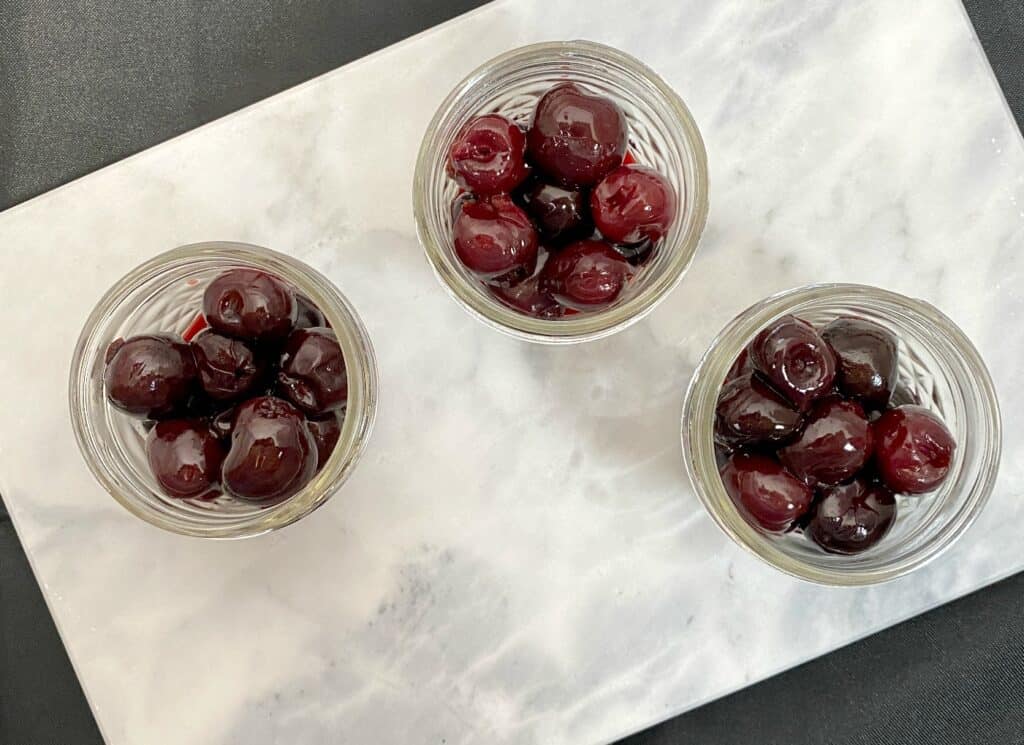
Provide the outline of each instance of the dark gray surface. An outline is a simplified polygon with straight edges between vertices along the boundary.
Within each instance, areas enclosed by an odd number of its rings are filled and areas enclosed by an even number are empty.
[[[470,0],[398,0],[330,2],[326,0],[215,0],[55,2],[48,0],[0,0],[0,210],[481,4]],[[623,741],[623,745],[767,743],[857,745],[1024,744],[1024,574]],[[0,505],[0,745],[94,745],[101,741],[35,582]],[[1024,0],[967,0],[966,4],[1018,120],[1024,123]]]

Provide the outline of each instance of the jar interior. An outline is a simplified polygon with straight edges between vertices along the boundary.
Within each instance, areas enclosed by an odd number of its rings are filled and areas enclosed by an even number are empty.
[[[662,295],[676,283],[691,260],[706,217],[706,165],[702,142],[690,116],[676,96],[651,80],[654,75],[620,53],[598,45],[571,43],[563,45],[536,45],[509,54],[471,75],[443,104],[425,140],[417,170],[417,205],[421,234],[439,276],[462,302],[489,321],[531,331],[559,334],[586,332],[618,326],[625,317],[654,307],[649,295]],[[530,124],[537,101],[555,84],[574,81],[592,92],[616,100],[625,114],[629,131],[628,149],[638,164],[658,169],[673,185],[677,200],[676,218],[649,261],[633,276],[620,297],[608,308],[559,319],[533,319],[505,306],[456,258],[452,236],[453,206],[461,191],[445,170],[445,157],[464,123],[474,116],[498,112],[527,128]]]
[[[375,400],[373,356],[362,359],[352,351],[368,342],[353,316],[345,315],[316,285],[302,281],[285,257],[269,261],[262,255],[247,261],[248,250],[190,251],[185,247],[181,258],[140,267],[138,281],[126,278],[104,298],[79,341],[80,380],[72,379],[72,404],[77,433],[89,466],[116,498],[138,516],[178,532],[228,537],[253,534],[289,523],[321,504],[345,478],[368,435]],[[149,468],[146,453],[147,426],[144,420],[126,414],[109,403],[104,392],[105,349],[113,340],[141,334],[166,333],[180,338],[201,312],[203,294],[209,282],[226,270],[242,267],[255,268],[274,273],[306,295],[320,308],[338,336],[350,378],[348,410],[335,451],[301,492],[278,504],[262,505],[222,494],[212,499],[178,499],[165,495]]]
[[[726,329],[708,355],[704,381],[694,383],[694,395],[706,400],[687,409],[702,422],[689,422],[696,478],[706,480],[702,490],[719,523],[732,535],[763,558],[788,572],[813,580],[844,584],[877,581],[899,575],[928,559],[951,542],[973,518],[991,489],[999,450],[998,413],[988,373],[963,333],[930,305],[869,288],[824,286],[808,290],[810,296],[801,300],[795,292],[774,301],[767,301],[758,311],[743,315]],[[801,317],[820,328],[841,315],[869,320],[889,330],[898,339],[899,375],[891,405],[915,403],[939,415],[954,436],[957,445],[947,480],[935,491],[917,496],[897,495],[897,514],[891,529],[878,543],[860,554],[849,556],[826,553],[798,531],[780,535],[769,534],[747,523],[729,499],[713,464],[704,460],[714,449],[711,435],[718,392],[731,362],[762,328],[786,313]]]

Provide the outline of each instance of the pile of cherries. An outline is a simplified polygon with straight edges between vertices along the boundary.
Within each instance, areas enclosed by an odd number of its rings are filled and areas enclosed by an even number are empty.
[[[281,279],[256,269],[238,268],[221,273],[205,288],[201,314],[181,338],[156,333],[115,340],[107,349],[104,382],[107,399],[120,410],[145,419],[149,431],[146,447],[149,465],[162,490],[173,498],[211,500],[221,493],[263,505],[275,504],[297,493],[327,461],[339,438],[349,391],[344,357],[336,337],[321,311]]]
[[[766,531],[780,533],[799,528],[828,553],[855,554],[877,543],[893,524],[897,509],[895,494],[918,495],[937,489],[948,474],[956,444],[945,424],[930,411],[918,405],[889,406],[898,378],[898,344],[891,332],[863,318],[839,317],[820,330],[798,317],[784,316],[760,332],[734,363],[718,396],[715,435],[724,487],[748,521]]]
[[[631,162],[626,152],[628,132],[624,113],[612,99],[592,94],[573,82],[556,84],[539,99],[528,131],[498,113],[479,116],[465,124],[449,150],[445,169],[463,190],[453,206],[455,251],[460,261],[506,305],[534,317],[551,319],[607,307],[618,298],[637,268],[648,261],[675,217],[677,196],[671,183],[658,171]]]

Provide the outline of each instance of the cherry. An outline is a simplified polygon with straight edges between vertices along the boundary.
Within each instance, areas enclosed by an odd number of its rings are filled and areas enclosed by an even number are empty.
[[[590,197],[590,204],[595,225],[607,240],[623,244],[635,244],[647,241],[655,242],[663,236],[674,219],[676,212],[676,193],[671,183],[655,169],[634,165],[619,167],[604,177],[593,190]]]
[[[295,323],[297,315],[297,304],[292,289],[279,279],[265,272],[256,269],[238,268],[224,272],[214,279],[206,289],[203,299],[203,311],[211,327],[224,335],[254,341],[262,341],[282,338],[290,332]]]
[[[297,316],[295,324],[295,328],[331,327],[324,315],[320,310],[311,300],[300,294],[296,294]]]
[[[828,398],[816,403],[811,410],[805,427],[793,443],[779,450],[778,454],[783,464],[795,475],[811,485],[823,484],[828,485],[837,484],[854,476],[868,461],[872,450],[872,437],[870,425],[859,403],[835,398]]]
[[[535,270],[538,253],[537,235],[527,215],[505,194],[488,198],[463,202],[454,223],[454,243],[456,253],[464,265],[489,284],[500,286],[511,286],[530,276]]]
[[[462,129],[451,146],[446,168],[460,186],[480,196],[512,191],[528,176],[529,169],[525,161],[526,137],[517,125],[499,114],[488,114],[471,119]]]
[[[715,434],[719,441],[731,447],[781,441],[791,437],[802,423],[802,415],[793,409],[791,404],[760,379],[756,374],[748,374],[726,384],[719,395],[716,411]]]
[[[537,318],[551,319],[561,317],[564,313],[564,308],[549,294],[540,290],[538,276],[534,276],[510,288],[491,288],[494,295],[507,306]]]
[[[795,477],[773,459],[765,455],[736,453],[729,457],[721,471],[722,480],[727,492],[740,510],[758,526],[770,532],[784,532],[811,507],[813,495],[811,489]]]
[[[168,495],[178,498],[203,498],[211,495],[220,479],[221,464],[225,456],[225,448],[208,428],[196,420],[177,419],[158,422],[149,432],[146,445],[147,457],[152,473],[161,487]]]
[[[809,323],[787,314],[761,331],[750,344],[750,352],[753,365],[777,390],[802,409],[815,399],[830,391],[835,378],[836,362],[832,350]]]
[[[317,465],[316,443],[300,411],[285,400],[269,396],[251,399],[240,405],[236,415],[230,450],[223,464],[223,486],[228,493],[242,499],[263,502],[280,501],[298,492],[314,475]]]
[[[919,406],[907,405],[891,409],[883,414],[872,426],[875,439],[875,463],[882,481],[893,491],[908,494],[919,494],[931,491],[941,485],[948,474],[956,446],[953,436],[943,422],[929,410]]]
[[[556,181],[568,186],[591,186],[622,163],[627,143],[627,130],[625,117],[619,106],[606,97],[590,94],[573,83],[562,83],[551,88],[538,102],[531,127],[527,134],[527,153],[534,163]]]
[[[590,216],[587,191],[583,189],[575,189],[547,183],[538,179],[530,182],[518,195],[527,213],[532,217],[540,235],[547,245],[556,245],[589,237],[593,234],[594,226]]]
[[[828,487],[822,491],[807,531],[813,541],[830,553],[853,554],[863,551],[877,543],[888,532],[896,515],[896,503],[893,493],[880,484],[873,483],[863,477],[859,477],[849,483]]]
[[[849,317],[839,317],[823,328],[821,335],[834,352],[838,366],[836,381],[842,394],[847,397],[860,399],[867,407],[884,408],[889,402],[898,374],[898,347],[896,339],[888,330],[868,320]]]
[[[192,392],[197,374],[192,352],[188,345],[164,335],[140,335],[125,340],[119,339],[110,345],[105,354],[106,363],[104,381],[107,398],[114,406],[128,413],[150,418],[163,417],[185,407]]]
[[[277,381],[283,395],[308,415],[317,416],[337,409],[346,403],[348,390],[347,372],[343,354],[334,331],[326,328],[296,329],[289,337],[283,349]]]
[[[318,456],[317,473],[325,466],[340,437],[341,427],[344,417],[344,412],[330,414],[324,417],[307,420],[307,426],[314,439]]]
[[[217,401],[222,401],[238,398],[251,391],[259,381],[265,370],[265,364],[258,358],[250,345],[243,341],[225,336],[210,329],[199,334],[191,345],[198,372],[200,385],[207,396]]]
[[[551,295],[560,303],[580,310],[595,309],[610,304],[620,295],[631,272],[630,266],[622,256],[603,241],[585,240],[573,243],[549,257],[539,276],[539,289]]]

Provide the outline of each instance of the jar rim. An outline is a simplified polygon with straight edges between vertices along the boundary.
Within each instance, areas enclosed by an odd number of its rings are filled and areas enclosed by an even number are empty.
[[[438,281],[456,302],[483,323],[508,335],[535,343],[560,344],[596,340],[617,332],[646,316],[679,284],[693,260],[707,219],[708,209],[708,173],[706,149],[695,120],[678,93],[654,71],[636,58],[618,49],[591,41],[578,40],[538,43],[512,49],[480,65],[457,84],[436,110],[421,142],[414,175],[413,204],[417,234]],[[458,103],[472,92],[490,75],[505,68],[547,60],[568,60],[584,58],[613,66],[638,79],[657,94],[673,121],[674,145],[692,161],[693,176],[684,180],[686,190],[685,213],[676,217],[686,223],[674,245],[660,247],[670,253],[671,261],[637,294],[609,308],[558,319],[535,318],[510,308],[469,286],[444,247],[446,238],[437,234],[429,220],[428,185],[436,170],[444,167],[440,138]]]
[[[85,321],[74,350],[69,377],[69,407],[73,431],[80,452],[94,478],[122,507],[150,524],[172,532],[201,538],[228,539],[252,537],[284,527],[307,515],[327,501],[345,482],[366,448],[376,415],[378,392],[378,376],[375,356],[369,336],[353,306],[325,276],[305,263],[283,253],[252,244],[224,241],[210,241],[183,245],[157,255],[123,275],[103,295]],[[228,516],[212,511],[206,520],[176,505],[172,500],[132,480],[126,454],[118,447],[108,447],[93,418],[126,415],[113,409],[104,397],[102,376],[94,374],[110,339],[112,317],[134,293],[172,270],[205,260],[262,268],[292,284],[321,310],[335,331],[345,359],[350,393],[339,442],[324,467],[297,493],[278,504],[247,513]]]
[[[930,303],[877,287],[850,283],[819,283],[788,289],[758,301],[738,314],[718,333],[698,363],[685,394],[680,425],[683,460],[692,487],[713,521],[730,539],[767,564],[799,579],[830,586],[861,586],[894,580],[928,563],[949,548],[978,517],[993,491],[1000,461],[1002,443],[1000,410],[994,384],[981,355],[963,331],[946,315]],[[766,325],[778,317],[840,300],[887,304],[900,309],[945,337],[963,365],[970,373],[963,382],[978,404],[980,431],[971,435],[983,441],[975,476],[953,515],[928,542],[915,551],[879,567],[856,566],[837,567],[807,562],[781,549],[777,540],[748,524],[729,497],[718,474],[713,441],[714,405],[727,371],[744,346]]]

